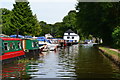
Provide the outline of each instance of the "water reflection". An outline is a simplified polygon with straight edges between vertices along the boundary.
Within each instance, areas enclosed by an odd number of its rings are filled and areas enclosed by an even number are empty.
[[[3,79],[6,78],[28,78],[31,76],[27,75],[27,66],[26,68],[27,64],[22,63],[14,64],[10,63],[12,64],[3,65],[2,73],[2,77]]]
[[[76,73],[78,76],[76,77],[81,78],[111,78],[115,77],[118,78],[120,77],[116,77],[114,73],[114,72],[119,73],[120,71],[118,67],[111,62],[111,61],[101,54],[101,52],[100,52],[96,49],[92,47],[87,48],[81,47],[80,46],[79,52],[80,54],[78,55],[78,59],[76,63]]]
[[[104,56],[96,49],[92,47],[86,46],[81,47],[78,45],[75,45],[68,47],[56,50],[57,51],[44,52],[41,54],[39,54],[39,58],[34,59],[34,61],[32,60],[28,63],[12,63],[7,65],[3,65],[2,74],[3,78],[31,78],[31,80],[37,78],[90,78],[88,79],[97,78],[111,78],[120,79],[120,69],[115,65],[108,59]]]

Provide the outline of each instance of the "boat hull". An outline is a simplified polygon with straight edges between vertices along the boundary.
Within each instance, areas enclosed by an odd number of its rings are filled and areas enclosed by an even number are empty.
[[[11,52],[3,53],[5,54],[0,56],[0,61],[1,59],[2,63],[12,62],[13,60],[17,60],[25,57],[25,52],[23,51],[14,51],[16,52]]]

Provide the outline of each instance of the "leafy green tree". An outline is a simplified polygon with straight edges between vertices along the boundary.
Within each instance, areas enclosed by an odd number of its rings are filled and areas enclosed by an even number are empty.
[[[42,36],[49,33],[54,37],[57,37],[62,38],[64,34],[64,32],[68,30],[69,29],[71,29],[77,33],[78,32],[79,32],[76,28],[76,15],[77,15],[75,10],[70,10],[72,11],[69,11],[68,15],[67,15],[64,17],[62,22],[57,22],[54,24],[47,24],[47,23],[43,21],[39,22],[40,25],[42,29],[41,37]]]
[[[65,25],[64,27],[63,22],[56,22],[54,25],[54,29],[55,37],[62,38],[65,31]]]
[[[31,35],[33,35],[40,36],[40,35],[42,31],[41,26],[39,24],[39,20],[38,22],[37,17],[38,16],[34,15],[33,22],[33,26],[34,26],[32,31],[30,32],[32,32]]]
[[[10,30],[10,24],[11,24],[10,20],[12,15],[10,14],[13,13],[9,10],[5,8],[1,8],[0,10],[1,12],[0,19],[1,17],[0,22],[0,26],[2,29],[2,33],[5,34],[10,35],[11,31]]]
[[[112,3],[111,2],[107,3],[103,2],[105,3],[95,3],[79,2],[76,8],[78,10],[77,17],[77,29],[81,29],[81,32],[88,36],[90,34],[94,36],[95,37],[102,38],[104,43],[105,44],[107,45],[112,44],[113,39],[112,38],[112,33],[114,29],[118,24],[117,19],[118,21],[118,17],[119,9],[118,11],[119,5],[118,7],[119,3],[116,2]]]
[[[73,31],[77,33],[78,31],[76,28],[76,11],[74,10],[70,10],[72,11],[68,11],[70,12],[64,17],[62,22],[57,22],[54,24],[53,25],[51,28],[52,32],[51,30],[51,34],[55,37],[57,37],[62,38],[64,34],[64,32],[68,30],[68,29],[72,29]]]
[[[115,45],[113,45],[118,47],[116,48],[120,47],[120,26],[119,26],[115,28],[113,33],[112,34],[114,41]]]
[[[77,32],[76,27],[76,11],[74,10],[70,10],[72,11],[69,11],[68,15],[66,15],[63,19],[64,29],[66,30],[71,29],[76,32]]]
[[[11,28],[15,35],[17,29],[18,31],[19,29],[19,34],[24,35],[29,35],[33,36],[40,35],[41,29],[41,28],[37,20],[36,16],[33,15],[31,10],[30,7],[29,2],[26,0],[23,1],[25,2],[17,2],[17,0],[16,1],[14,5],[13,3],[14,8],[12,9],[13,15],[11,20],[12,26],[11,24]]]
[[[51,33],[52,27],[52,25],[50,24],[45,23],[47,22],[41,21],[40,20],[39,25],[40,25],[42,30],[41,35],[42,36],[44,36],[46,34]]]

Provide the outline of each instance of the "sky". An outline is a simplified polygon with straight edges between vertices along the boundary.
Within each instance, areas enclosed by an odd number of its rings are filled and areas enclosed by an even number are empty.
[[[37,16],[37,19],[40,21],[44,21],[48,23],[49,24],[53,24],[57,22],[62,22],[62,19],[65,18],[63,17],[67,15],[70,10],[75,10],[75,5],[77,4],[77,0],[27,0],[30,2],[30,6],[33,13],[34,14],[38,15]],[[10,10],[14,9],[13,8],[13,4],[15,3],[15,0],[0,0],[0,8],[6,8]]]

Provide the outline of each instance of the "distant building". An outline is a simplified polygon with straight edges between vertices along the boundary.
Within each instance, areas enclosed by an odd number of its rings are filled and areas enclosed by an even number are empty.
[[[79,35],[75,33],[70,29],[68,30],[64,33],[63,39],[67,41],[68,42],[79,42],[80,37],[79,36]]]

